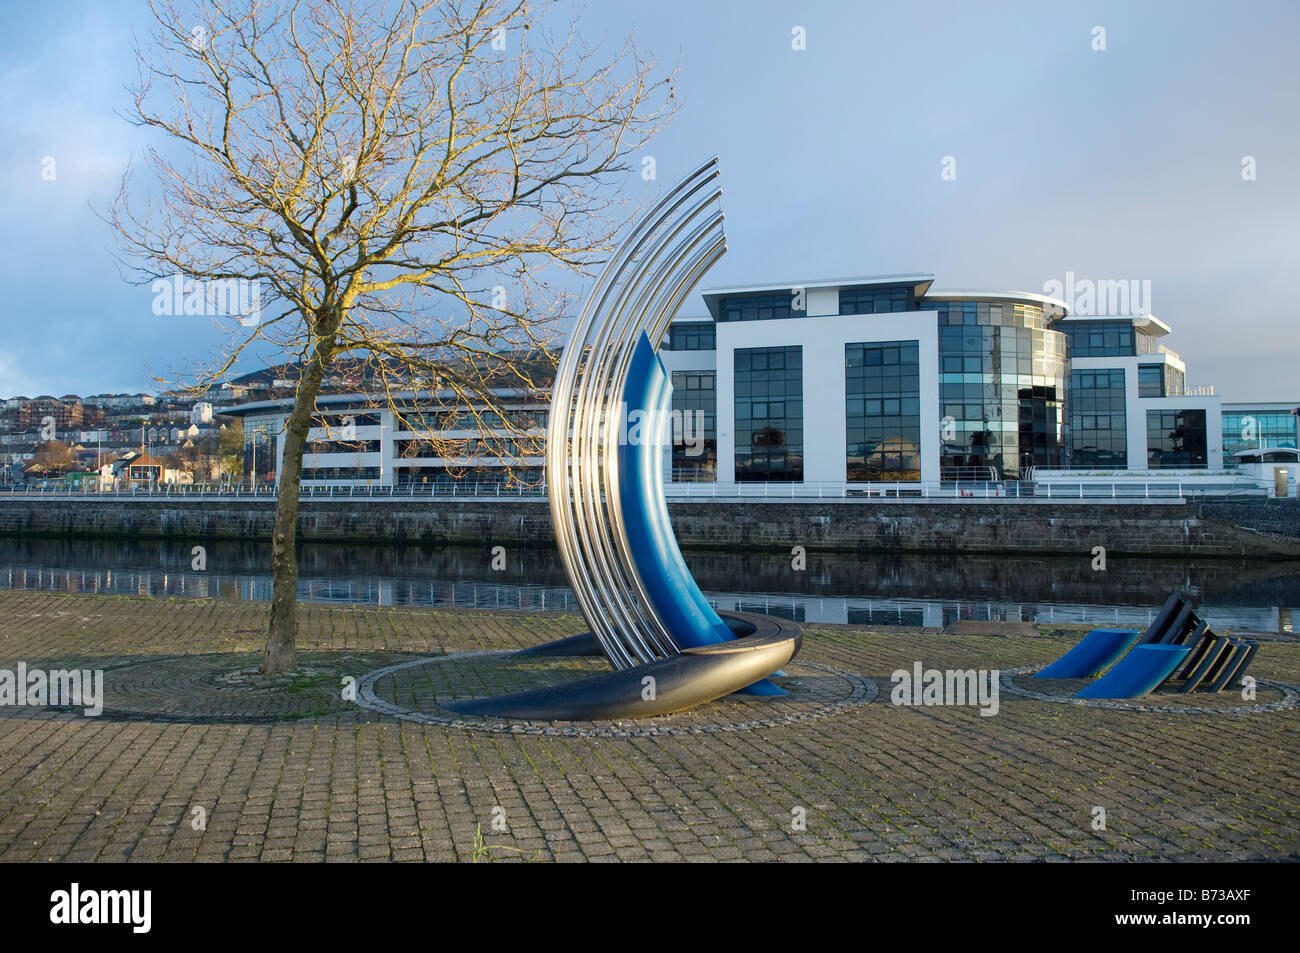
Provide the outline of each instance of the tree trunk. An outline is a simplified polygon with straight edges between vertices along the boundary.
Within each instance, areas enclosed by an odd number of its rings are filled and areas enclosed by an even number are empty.
[[[273,590],[268,638],[260,671],[264,674],[280,674],[294,670],[296,664],[297,600],[296,523],[299,510],[302,459],[315,408],[315,401],[333,351],[331,336],[319,341],[298,387],[293,410],[286,423],[283,457],[280,464],[275,520],[272,541],[272,562]]]

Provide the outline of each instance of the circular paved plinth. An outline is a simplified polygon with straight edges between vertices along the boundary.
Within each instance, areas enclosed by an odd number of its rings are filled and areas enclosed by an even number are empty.
[[[82,668],[103,671],[103,711],[97,716],[85,716],[83,708],[0,706],[0,716],[45,717],[84,717],[106,721],[145,721],[201,724],[222,723],[266,723],[354,711],[355,703],[343,698],[343,680],[347,675],[355,679],[378,666],[411,659],[412,653],[377,652],[365,653],[307,653],[299,653],[297,670],[284,676],[268,677],[257,674],[262,653],[226,653],[161,656],[137,660],[30,663],[29,668]]]
[[[790,694],[782,697],[731,695],[684,712],[634,721],[535,722],[459,714],[442,707],[445,702],[503,694],[557,684],[610,670],[604,658],[519,658],[506,651],[475,651],[436,655],[388,652],[300,653],[297,672],[269,679],[256,673],[260,652],[157,656],[145,659],[37,661],[28,667],[96,667],[104,672],[104,708],[99,720],[193,723],[272,722],[344,713],[358,708],[406,720],[478,731],[545,735],[626,737],[743,731],[828,717],[876,700],[889,703],[889,677],[863,675],[832,666],[796,658],[775,681]],[[1240,690],[1183,695],[1170,688],[1139,700],[1080,699],[1073,694],[1092,680],[1041,680],[1030,677],[1043,665],[1027,665],[1001,671],[1000,688],[1007,693],[1043,702],[1126,711],[1198,715],[1246,715],[1300,708],[1300,686],[1257,677],[1255,699],[1244,701]],[[3,706],[0,717],[86,718],[81,709]],[[342,697],[343,678],[355,678],[356,702]]]
[[[1255,699],[1244,703],[1241,687],[1216,693],[1199,692],[1183,695],[1175,687],[1162,689],[1140,700],[1116,700],[1076,698],[1074,694],[1094,679],[1036,679],[1031,675],[1046,666],[1028,665],[1002,671],[1001,689],[1017,695],[1041,701],[1097,708],[1180,714],[1249,714],[1290,709],[1300,703],[1300,686],[1260,678],[1256,680]]]
[[[575,722],[520,721],[458,714],[441,707],[451,701],[504,694],[557,684],[610,670],[607,662],[599,658],[512,658],[508,652],[465,652],[400,662],[365,675],[358,684],[358,704],[377,712],[412,721],[482,731],[541,735],[618,737],[697,734],[747,730],[828,717],[869,702],[879,693],[875,681],[826,665],[796,659],[785,667],[786,676],[773,679],[790,694],[780,697],[732,695],[684,712],[640,720]]]

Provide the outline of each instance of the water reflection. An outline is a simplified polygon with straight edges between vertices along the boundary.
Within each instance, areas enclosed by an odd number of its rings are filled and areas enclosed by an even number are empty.
[[[809,554],[807,571],[792,571],[789,557],[780,553],[687,553],[692,571],[712,601],[721,608],[771,613],[806,622],[941,626],[960,619],[1143,625],[1173,587],[1189,592],[1213,627],[1289,633],[1292,607],[1300,607],[1300,564],[1227,560],[1109,559],[1106,572],[1093,572],[1089,554],[1076,559],[1053,557]],[[503,570],[492,571],[490,549],[433,549],[416,546],[390,547],[311,543],[301,547],[299,593],[301,600],[333,603],[541,611],[576,611],[577,607],[554,552],[510,549]],[[206,570],[192,569],[194,542],[42,539],[0,539],[0,587],[114,594],[256,600],[270,600],[269,545],[228,542],[206,543]]]

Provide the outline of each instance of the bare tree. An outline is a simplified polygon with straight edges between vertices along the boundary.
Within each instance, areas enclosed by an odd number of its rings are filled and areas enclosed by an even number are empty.
[[[540,393],[554,361],[553,335],[567,297],[556,289],[565,274],[588,273],[612,245],[632,155],[673,111],[671,82],[628,41],[609,58],[579,41],[577,21],[545,0],[398,0],[370,5],[315,0],[278,4],[259,0],[202,2],[181,12],[170,0],[155,0],[153,45],[141,52],[132,121],[161,133],[166,143],[147,157],[155,179],[143,208],[128,179],[106,216],[116,228],[131,278],[166,297],[169,280],[184,293],[185,313],[216,313],[229,345],[190,377],[196,391],[222,380],[243,356],[278,354],[295,370],[295,398],[285,429],[272,548],[273,596],[263,672],[284,672],[295,666],[296,580],[295,535],[304,447],[319,418],[317,398],[339,367],[360,376],[411,428],[438,426],[443,408],[497,424],[522,441],[537,441],[542,430],[503,411],[507,395]],[[518,458],[517,441],[497,446],[507,464]]]
[[[232,477],[242,472],[242,463],[244,444],[244,430],[241,418],[231,418],[230,422],[221,424],[217,441],[216,476],[221,478]]]
[[[32,456],[32,463],[43,467],[48,472],[52,474],[62,474],[72,469],[75,461],[73,453],[68,444],[60,440],[52,440],[43,443],[38,446]]]

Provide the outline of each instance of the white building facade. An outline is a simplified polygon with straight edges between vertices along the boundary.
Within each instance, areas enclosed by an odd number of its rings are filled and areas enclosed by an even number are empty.
[[[1055,325],[1070,335],[1071,467],[1082,469],[1134,472],[1166,470],[1201,470],[1218,473],[1224,470],[1222,400],[1209,385],[1191,385],[1186,382],[1187,368],[1179,355],[1158,341],[1171,332],[1168,325],[1151,315],[1065,317]]]
[[[309,433],[303,457],[301,483],[306,486],[379,487],[438,484],[454,481],[493,482],[505,479],[503,457],[512,461],[515,479],[534,484],[541,481],[544,464],[544,433],[549,410],[545,402],[499,395],[512,419],[513,429],[500,425],[500,418],[486,410],[453,412],[431,409],[450,399],[450,394],[429,395],[409,392],[393,397],[400,410],[380,405],[372,394],[322,395],[318,400],[318,414]],[[292,398],[237,405],[222,412],[244,418],[245,471],[260,485],[278,484],[284,448],[285,425],[292,407]]]
[[[932,274],[908,274],[741,286],[704,291],[699,316],[677,316],[658,352],[673,385],[674,442],[663,463],[671,483],[785,483],[909,487],[955,480],[1006,481],[1064,472],[1222,471],[1224,467],[1222,404],[1211,388],[1187,385],[1183,360],[1158,342],[1171,329],[1152,315],[1074,316],[1063,301],[1032,292],[934,291]],[[503,454],[529,483],[542,479],[546,401],[502,396],[513,425],[528,432],[524,441],[490,417],[420,411],[417,426],[363,393],[321,396],[321,417],[311,432],[304,461],[303,484],[393,486],[501,478]],[[222,412],[245,417],[246,465],[262,484],[277,480],[289,400],[240,405]],[[412,409],[425,398],[407,394]]]

